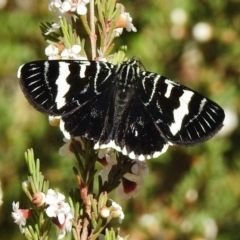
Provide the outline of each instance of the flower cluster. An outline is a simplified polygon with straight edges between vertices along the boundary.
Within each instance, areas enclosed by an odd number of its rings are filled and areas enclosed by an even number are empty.
[[[49,3],[49,10],[51,11],[55,11],[59,14],[57,15],[63,15],[69,13],[76,13],[79,15],[86,15],[87,11],[87,7],[85,6],[91,1],[89,0],[63,0],[65,1],[58,0],[54,0]]]
[[[74,45],[70,48],[65,48],[62,46],[58,46],[58,48],[55,44],[51,44],[45,48],[45,53],[49,60],[58,59],[70,59],[83,60],[87,60],[87,58],[83,56],[80,55],[81,50],[81,46],[76,44],[77,45]]]
[[[48,217],[52,218],[54,223],[61,229],[58,239],[62,239],[65,236],[66,232],[71,232],[72,227],[72,223],[73,217],[74,219],[73,213],[68,203],[65,202],[65,196],[62,194],[55,191],[51,189],[49,189],[46,195],[45,202],[47,206],[46,210],[45,210]]]
[[[19,225],[20,231],[23,234],[25,232],[24,227],[26,224],[26,219],[28,219],[31,215],[31,210],[29,209],[19,209],[19,202],[13,202],[12,206],[13,210],[12,215],[13,218],[15,223],[18,225]]]
[[[131,168],[126,174],[125,173],[119,185],[116,189],[116,192],[118,196],[124,199],[128,199],[132,197],[136,197],[140,190],[144,182],[144,178],[148,173],[148,168],[146,162],[142,161],[135,160],[134,162],[132,159],[132,163]],[[99,175],[101,178],[103,182],[108,181],[109,172],[110,172],[112,168],[116,166],[117,164],[116,152],[112,149],[102,149],[98,151],[99,162],[102,164],[103,168],[99,173]]]
[[[70,26],[66,25],[69,20],[69,16],[73,17],[74,20],[78,19],[78,17],[87,14],[87,4],[91,1],[87,0],[52,0],[49,4],[49,10],[57,12],[59,18],[59,22],[45,25],[43,29],[42,28],[43,33],[50,44],[45,48],[45,53],[49,60],[56,59],[69,59],[86,60],[87,58],[83,48],[82,44],[79,40],[79,36],[76,36],[76,32],[71,33],[69,30],[65,30]],[[101,27],[106,33],[110,29],[109,25],[113,24],[114,28],[111,28],[113,32],[113,37],[110,41],[113,41],[114,37],[118,37],[122,34],[124,27],[128,32],[132,31],[134,32],[138,31],[132,22],[132,18],[129,13],[125,11],[125,7],[119,3],[115,3],[115,11],[120,8],[120,14],[117,20],[107,20],[106,25]],[[99,57],[95,56],[95,59],[102,60],[106,61],[107,59],[105,54],[108,49],[105,49],[103,54],[100,46],[97,51],[100,52]],[[84,24],[86,31],[90,31],[90,25],[86,21]],[[105,46],[110,46],[112,42],[105,42]],[[111,32],[108,32],[109,36],[111,36]]]
[[[57,225],[60,230],[60,235],[59,233],[58,239],[62,239],[65,235],[67,232],[71,232],[72,228],[72,223],[74,216],[69,204],[65,202],[65,196],[60,193],[55,191],[49,188],[45,196],[45,194],[41,192],[34,195],[32,201],[36,206],[41,207],[39,206],[44,206],[45,212],[47,217],[51,218],[53,223]],[[19,225],[20,230],[22,234],[25,232],[24,226],[26,225],[26,221],[32,214],[33,210],[31,209],[20,209],[19,206],[19,202],[15,203],[14,201],[12,205],[13,206],[13,210],[12,215],[13,218],[15,223]]]

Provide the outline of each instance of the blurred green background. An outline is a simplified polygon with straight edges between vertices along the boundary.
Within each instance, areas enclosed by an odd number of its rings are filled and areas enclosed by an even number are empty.
[[[130,234],[130,240],[215,240],[240,240],[240,131],[238,125],[240,98],[239,100],[240,76],[240,0],[193,1],[189,0],[173,0],[165,1],[147,0],[126,1],[121,1],[133,18],[133,23],[139,29],[137,33],[124,33],[117,41],[117,45],[128,44],[128,57],[139,57],[147,70],[159,73],[184,84],[217,102],[226,110],[227,116],[225,126],[222,132],[211,140],[194,148],[170,147],[167,153],[156,159],[148,161],[150,172],[140,193],[135,199],[120,201],[113,195],[114,201],[121,202],[126,216],[122,224],[122,236]],[[42,172],[51,183],[51,187],[58,187],[67,194],[69,188],[76,185],[72,168],[75,163],[66,158],[59,157],[58,150],[62,144],[62,135],[58,129],[50,126],[46,117],[34,110],[26,101],[19,87],[16,75],[18,67],[26,62],[38,59],[45,59],[44,50],[47,45],[42,38],[39,26],[41,22],[56,21],[56,16],[48,10],[48,0],[0,0],[0,130],[0,179],[3,196],[3,203],[0,207],[0,240],[23,239],[16,224],[14,224],[11,215],[13,201],[20,201],[22,208],[30,206],[21,189],[22,182],[26,180],[27,172],[24,156],[26,149],[33,147],[36,155],[41,161]]]

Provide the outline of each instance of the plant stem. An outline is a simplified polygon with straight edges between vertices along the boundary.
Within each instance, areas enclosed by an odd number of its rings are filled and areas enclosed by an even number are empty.
[[[96,57],[96,38],[97,40],[95,29],[95,14],[94,7],[95,3],[94,0],[91,0],[89,4],[90,8],[90,26],[91,32],[89,37],[90,37],[91,46],[92,54],[92,59],[94,60]]]

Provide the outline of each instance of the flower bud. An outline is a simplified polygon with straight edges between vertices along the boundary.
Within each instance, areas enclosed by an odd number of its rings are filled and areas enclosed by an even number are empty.
[[[100,209],[100,213],[101,217],[106,218],[108,218],[110,215],[110,211],[108,207],[105,206]]]
[[[32,202],[35,206],[39,207],[43,205],[45,202],[45,194],[41,192],[37,192],[39,193],[35,193],[33,197]]]

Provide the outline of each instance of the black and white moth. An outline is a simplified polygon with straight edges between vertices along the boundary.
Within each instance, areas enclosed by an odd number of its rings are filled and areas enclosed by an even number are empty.
[[[169,145],[177,145],[188,146],[200,143],[209,139],[223,126],[224,110],[214,102],[204,97],[198,93],[182,85],[156,73],[141,70],[139,60],[132,59],[117,65],[98,61],[76,60],[60,60],[36,61],[25,64],[19,68],[18,73],[22,90],[28,100],[37,110],[48,115],[61,117],[63,123],[62,127],[69,136],[81,136],[94,141],[94,149],[112,148],[134,159],[143,160],[157,157],[166,151]]]

